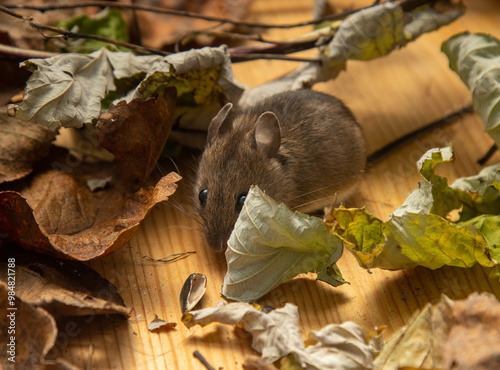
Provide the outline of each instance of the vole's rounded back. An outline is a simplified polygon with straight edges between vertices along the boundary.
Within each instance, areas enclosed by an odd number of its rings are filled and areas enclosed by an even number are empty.
[[[213,120],[209,128],[207,146],[200,160],[195,183],[195,205],[203,221],[205,233],[210,246],[216,250],[223,250],[241,209],[246,195],[251,185],[257,185],[275,200],[301,212],[310,212],[343,200],[352,192],[364,171],[366,162],[366,147],[362,131],[349,109],[339,100],[329,95],[309,90],[298,90],[280,93],[265,99],[254,107],[235,113],[228,103]]]

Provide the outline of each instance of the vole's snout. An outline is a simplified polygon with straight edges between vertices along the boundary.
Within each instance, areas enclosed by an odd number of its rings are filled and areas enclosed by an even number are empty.
[[[230,231],[224,232],[208,230],[205,230],[205,233],[206,239],[210,247],[216,252],[223,252],[225,251],[227,247],[227,243],[232,231],[232,228]]]

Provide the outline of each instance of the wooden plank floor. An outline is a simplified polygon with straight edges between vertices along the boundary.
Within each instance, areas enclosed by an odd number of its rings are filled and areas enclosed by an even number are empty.
[[[179,293],[185,279],[193,272],[202,272],[208,276],[208,289],[200,306],[207,307],[217,304],[225,270],[224,256],[214,254],[208,247],[193,220],[168,203],[155,208],[140,227],[136,236],[127,246],[110,256],[93,261],[89,264],[117,286],[127,305],[134,309],[129,320],[96,317],[70,320],[60,326],[61,334],[57,344],[57,353],[82,368],[86,363],[90,343],[95,345],[92,369],[202,369],[202,365],[191,354],[198,349],[215,368],[239,369],[246,356],[256,354],[250,347],[250,338],[233,328],[215,324],[202,328],[186,329],[180,321]],[[440,44],[453,34],[466,30],[473,32],[488,32],[500,38],[500,2],[493,0],[467,0],[468,13],[453,24],[421,38],[389,56],[370,62],[349,62],[347,70],[334,81],[317,85],[316,89],[339,96],[351,108],[364,128],[370,153],[406,133],[471,103],[470,94],[454,72],[449,71],[447,58],[440,52]],[[281,286],[263,298],[260,303],[282,306],[288,301],[299,307],[301,328],[304,335],[327,324],[351,320],[370,328],[382,325],[387,325],[386,338],[406,323],[413,313],[444,293],[453,298],[464,298],[474,291],[490,292],[500,298],[500,283],[487,279],[487,271],[479,266],[471,269],[443,268],[435,271],[419,268],[407,271],[389,272],[375,269],[369,272],[361,268],[350,254],[345,253],[338,264],[344,276],[352,284],[334,288],[305,275]],[[436,129],[427,135],[418,137],[415,142],[395,151],[368,172],[351,206],[366,205],[371,212],[384,219],[404,200],[420,179],[414,163],[427,148],[453,143],[457,160],[438,170],[450,179],[475,174],[481,169],[475,162],[492,144],[476,114],[469,114],[443,129]],[[309,19],[312,1],[294,0],[256,0],[252,5],[250,19],[265,22],[292,22]],[[296,63],[276,61],[257,61],[235,65],[234,69],[237,79],[251,86],[261,84],[296,67]],[[187,156],[177,160],[185,177],[170,203],[187,207],[190,195],[189,163],[193,160]],[[168,321],[178,321],[177,329],[171,331],[149,332],[146,326],[156,315]],[[143,260],[144,255],[158,258],[185,251],[197,251],[192,255],[175,263],[165,264]],[[307,29],[268,31],[269,38],[278,39],[298,34]],[[342,7],[368,5],[371,1],[330,1]],[[173,166],[165,161],[163,168],[165,172],[172,170]],[[500,161],[498,152],[490,163]]]

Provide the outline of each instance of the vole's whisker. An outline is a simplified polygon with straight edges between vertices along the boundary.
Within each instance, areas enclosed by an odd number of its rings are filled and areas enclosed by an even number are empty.
[[[171,161],[175,168],[177,173],[182,176],[181,173],[180,169],[179,168],[174,160],[171,156],[166,157]]]
[[[321,201],[333,198],[332,204],[335,203],[336,197],[337,199],[337,194],[334,195],[316,199],[308,202],[303,203],[299,205],[295,206],[291,208],[292,210],[296,210],[307,205]]]
[[[288,202],[305,196],[318,192],[331,188],[335,186],[335,184],[334,184],[323,187],[319,188],[318,188],[314,190],[301,194],[295,197],[291,198],[287,200]]]
[[[167,229],[176,228],[180,228],[185,229],[194,230],[198,232],[203,232],[203,229],[195,227],[186,226],[182,225],[177,225],[175,226],[168,226]]]
[[[162,204],[173,207],[191,219],[196,222],[200,225],[203,226],[203,223],[195,217],[193,216],[187,211],[182,207],[171,202],[163,202]]]

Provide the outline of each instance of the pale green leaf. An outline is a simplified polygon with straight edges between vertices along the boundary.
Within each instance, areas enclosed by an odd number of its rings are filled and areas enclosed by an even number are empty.
[[[430,183],[431,187],[425,187],[426,191],[431,191],[433,205],[427,213],[433,213],[445,217],[453,210],[461,209],[459,221],[464,221],[482,214],[500,214],[500,192],[494,186],[495,181],[500,178],[500,164],[490,166],[482,170],[478,175],[457,179],[453,184],[449,185],[447,179],[435,173],[435,168],[439,163],[452,161],[454,159],[451,147],[443,148],[431,149],[416,163],[423,178]],[[394,214],[402,215],[399,209],[394,212]],[[414,212],[416,211],[405,208],[406,211]],[[424,196],[425,199],[429,199],[429,196]]]
[[[56,23],[57,27],[80,33],[102,36],[114,40],[124,42],[128,42],[128,32],[127,25],[121,14],[120,9],[112,9],[106,8],[93,16],[81,15],[69,19],[60,21]],[[103,47],[107,47],[111,50],[119,50],[126,51],[127,49],[122,47],[118,47],[101,41],[89,39],[79,39],[77,40],[65,40],[66,45],[64,49],[66,52],[89,53],[97,50]]]
[[[309,62],[304,63],[291,72],[277,79],[253,88],[246,91],[240,104],[250,106],[263,97],[271,95],[281,91],[311,87],[315,84],[333,79],[345,68],[348,60],[361,60],[365,61],[384,56],[402,47],[426,33],[431,32],[454,21],[463,14],[463,7],[461,2],[442,1],[428,6],[422,6],[404,13],[398,2],[386,2],[360,10],[343,20],[339,27],[338,20],[325,26],[333,35],[329,44],[319,50],[322,63]]]
[[[226,254],[228,269],[222,289],[222,294],[231,300],[248,301],[256,300],[278,285],[290,280],[299,274],[313,271],[320,272],[337,261],[342,253],[342,244],[339,238],[330,234],[321,219],[303,214],[291,211],[283,204],[279,205],[255,186],[250,189],[242,210],[229,239]]]
[[[389,2],[371,7],[355,13],[344,20],[335,35],[333,39],[325,50],[330,65],[343,65],[348,60],[369,60],[386,55],[396,47],[401,46],[404,42],[404,38],[403,29],[405,25],[402,8],[396,3]]]
[[[341,237],[347,249],[355,255],[360,265],[366,268],[377,267],[390,270],[403,269],[421,266],[434,269],[446,266],[470,267],[477,263],[487,267],[494,267],[494,275],[498,276],[498,234],[491,235],[497,230],[498,219],[491,215],[500,214],[499,192],[496,186],[500,164],[485,169],[477,176],[459,179],[449,187],[446,179],[434,173],[437,164],[453,160],[453,153],[451,148],[430,149],[418,162],[419,169],[425,181],[419,189],[411,193],[403,205],[394,211],[385,223],[372,215],[365,209],[349,209],[341,208],[332,210],[325,221],[331,232]],[[445,218],[449,212],[462,207],[461,221],[469,219],[471,215],[485,214],[485,219],[477,218],[468,223],[453,223]]]
[[[500,41],[493,36],[479,33],[475,34],[465,32],[452,37],[442,44],[442,50],[448,58],[450,63],[450,68],[456,72],[472,93],[473,104],[476,111],[482,119],[486,131],[500,146]]]
[[[218,48],[206,48],[174,54],[165,57],[157,56],[136,56],[130,53],[120,52],[112,52],[104,48],[89,55],[75,54],[63,54],[47,59],[31,59],[21,65],[33,72],[27,83],[24,100],[18,108],[18,116],[26,121],[34,120],[55,128],[60,126],[69,127],[80,127],[85,123],[89,123],[98,118],[101,111],[101,104],[106,96],[112,95],[117,100],[130,100],[137,97],[148,97],[161,94],[166,87],[175,86],[178,90],[178,101],[192,106],[196,105],[213,104],[227,99],[237,101],[244,90],[244,86],[237,82],[233,76],[227,47],[223,46]],[[210,119],[198,120],[207,126]]]
[[[115,89],[112,70],[106,57],[108,49],[103,49],[90,55],[76,54],[63,54],[45,59],[32,59],[21,64],[34,72],[27,82],[24,99],[17,112],[18,117],[27,121],[33,120],[45,124],[54,129],[60,126],[71,127],[80,127],[98,117],[101,109],[101,101],[107,92]]]
[[[463,226],[473,225],[484,237],[488,245],[490,255],[495,264],[494,269],[490,273],[491,278],[499,278],[500,276],[500,215],[481,215],[459,224]]]
[[[341,274],[340,270],[336,264],[332,264],[325,269],[321,271],[317,274],[317,280],[319,280],[327,283],[334,287],[336,287],[344,284],[349,283],[349,282],[345,280]]]

